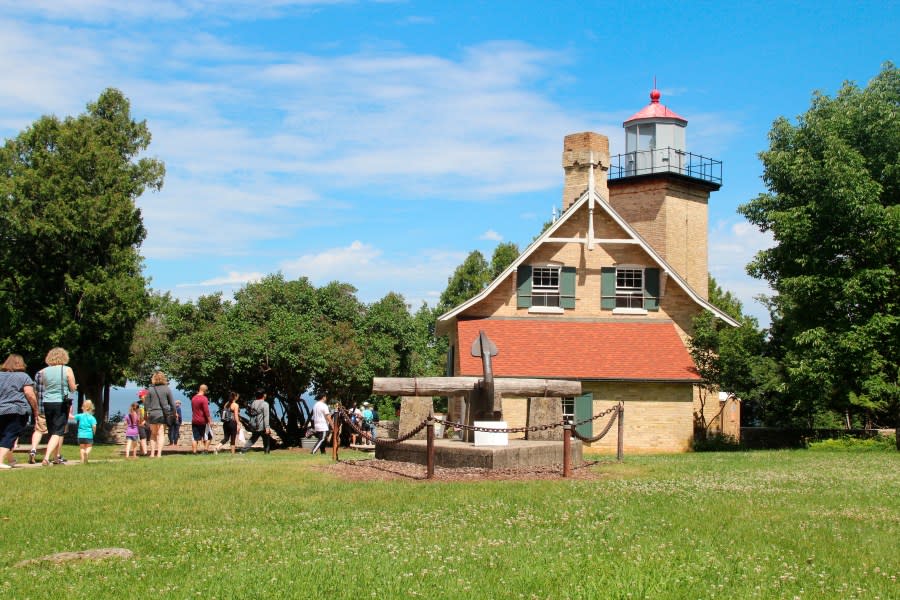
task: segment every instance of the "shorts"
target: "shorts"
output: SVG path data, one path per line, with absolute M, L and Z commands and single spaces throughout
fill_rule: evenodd
M 93 438 L 86 438 L 78 437 L 77 441 L 79 445 L 93 445 Z
M 46 419 L 43 414 L 39 414 L 35 419 L 33 431 L 42 434 L 42 435 L 48 433 Z
M 139 429 L 139 439 L 143 440 L 147 440 L 150 438 L 148 426 L 139 426 L 138 431 Z
M 164 414 L 160 413 L 159 415 L 152 415 L 147 419 L 150 424 L 155 425 L 166 425 L 166 419 Z
M 127 435 L 126 438 L 126 440 L 130 441 L 135 442 L 139 441 L 139 435 Z
M 15 444 L 21 432 L 24 428 L 28 420 L 27 415 L 17 414 L 8 414 L 4 415 L 0 415 L 0 447 L 11 450 Z
M 192 423 L 192 436 L 194 441 L 204 441 L 206 438 L 207 424 L 198 425 Z
M 223 423 L 223 431 L 224 435 L 223 440 L 223 444 L 227 442 L 231 444 L 231 445 L 235 445 L 237 436 L 237 424 L 233 421 L 227 421 Z
M 61 436 L 65 434 L 66 426 L 68 422 L 68 416 L 67 412 L 64 408 L 62 403 L 44 403 L 44 412 L 47 428 L 47 432 L 51 435 Z

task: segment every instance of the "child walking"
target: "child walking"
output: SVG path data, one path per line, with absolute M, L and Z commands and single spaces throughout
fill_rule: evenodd
M 89 455 L 92 449 L 94 436 L 96 429 L 97 423 L 96 419 L 93 415 L 94 411 L 94 405 L 92 401 L 86 399 L 82 406 L 82 412 L 75 416 L 77 424 L 77 436 L 80 449 L 81 464 L 87 464 Z
M 125 418 L 125 435 L 126 439 L 125 450 L 125 455 L 126 459 L 130 457 L 137 458 L 140 435 L 139 429 L 141 422 L 140 408 L 137 402 L 131 404 L 129 412 Z

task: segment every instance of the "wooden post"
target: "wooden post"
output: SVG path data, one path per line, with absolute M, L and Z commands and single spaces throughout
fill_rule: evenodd
M 564 454 L 563 461 L 563 477 L 571 477 L 571 436 L 572 438 L 571 424 L 565 424 L 563 428 L 563 450 Z
M 434 426 L 434 422 L 429 418 L 426 428 L 427 432 L 427 451 L 426 466 L 427 472 L 426 479 L 433 479 L 434 475 L 434 463 L 435 447 Z
M 618 405 L 617 439 L 617 461 L 621 462 L 623 459 L 624 449 L 624 442 L 623 438 L 624 428 L 624 404 L 620 401 Z
M 340 440 L 341 424 L 339 420 L 334 420 L 332 428 L 332 440 L 333 460 L 337 462 L 339 459 L 339 446 Z

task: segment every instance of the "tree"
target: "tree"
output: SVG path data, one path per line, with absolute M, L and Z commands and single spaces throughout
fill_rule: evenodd
M 733 393 L 742 400 L 742 421 L 763 421 L 777 402 L 780 381 L 778 363 L 767 354 L 766 332 L 760 329 L 755 318 L 743 314 L 743 305 L 734 295 L 720 287 L 711 275 L 709 281 L 709 301 L 741 323 L 736 328 L 722 322 L 707 310 L 694 318 L 689 350 L 703 382 L 700 391 L 700 409 L 695 415 L 696 432 L 700 437 L 705 436 L 709 424 L 706 412 L 706 403 L 710 395 L 723 391 Z
M 454 272 L 448 280 L 447 286 L 440 296 L 438 307 L 442 313 L 455 307 L 476 295 L 488 284 L 490 280 L 487 262 L 481 252 L 474 250 L 468 255 L 464 261 Z
M 860 412 L 875 421 L 900 420 L 900 275 L 900 93 L 900 71 L 888 63 L 865 89 L 846 82 L 834 98 L 815 93 L 809 109 L 793 124 L 783 117 L 776 120 L 770 133 L 770 148 L 761 155 L 767 191 L 739 208 L 740 212 L 761 229 L 772 233 L 776 245 L 758 253 L 748 268 L 750 275 L 767 280 L 777 294 L 771 299 L 773 309 L 772 334 L 783 356 L 789 396 L 796 400 L 795 413 L 812 424 L 822 411 Z
M 513 263 L 520 253 L 518 246 L 512 242 L 498 244 L 493 253 L 490 266 L 490 279 L 492 280 L 499 276 L 509 265 Z
M 136 324 L 146 316 L 149 306 L 139 247 L 146 235 L 135 200 L 147 189 L 161 189 L 165 170 L 162 161 L 136 157 L 149 147 L 151 136 L 145 121 L 132 120 L 129 101 L 119 90 L 107 89 L 81 115 L 60 120 L 50 115 L 41 118 L 0 149 L 0 280 L 0 352 L 21 352 L 32 367 L 38 366 L 49 347 L 62 346 L 68 350 L 83 394 L 95 402 L 101 422 L 106 418 L 108 385 L 122 381 Z
M 490 266 L 480 251 L 475 250 L 470 253 L 448 280 L 448 285 L 442 293 L 438 303 L 438 315 L 452 309 L 470 299 L 480 292 L 518 257 L 519 253 L 518 247 L 514 242 L 500 243 L 493 251 Z

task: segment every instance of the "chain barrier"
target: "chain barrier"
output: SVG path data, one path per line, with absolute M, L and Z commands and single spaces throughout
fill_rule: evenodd
M 455 430 L 492 433 L 520 433 L 544 431 L 565 426 L 565 421 L 528 427 L 502 428 L 479 427 L 432 417 L 428 417 L 407 433 L 397 438 L 373 438 L 370 433 L 361 429 L 357 424 L 353 422 L 345 410 L 339 409 L 338 415 L 354 432 L 373 445 L 385 445 L 392 446 L 408 440 L 423 430 L 430 423 L 436 423 Z M 596 442 L 607 434 L 619 415 L 620 405 L 617 404 L 586 419 L 571 423 L 573 437 L 588 443 Z M 576 427 L 594 421 L 612 413 L 612 417 L 599 434 L 592 437 L 583 436 L 576 431 Z
M 423 420 L 419 425 L 402 436 L 388 439 L 382 438 L 373 438 L 371 434 L 359 428 L 357 424 L 353 423 L 346 411 L 341 409 L 338 414 L 342 421 L 365 440 L 376 446 L 381 445 L 392 446 L 408 440 L 423 430 L 427 426 L 429 419 Z
M 585 443 L 593 443 L 598 441 L 604 437 L 609 431 L 619 416 L 618 405 L 610 411 L 604 411 L 604 415 L 614 411 L 607 424 L 600 433 L 592 437 L 583 436 L 573 427 L 571 431 L 573 436 Z

